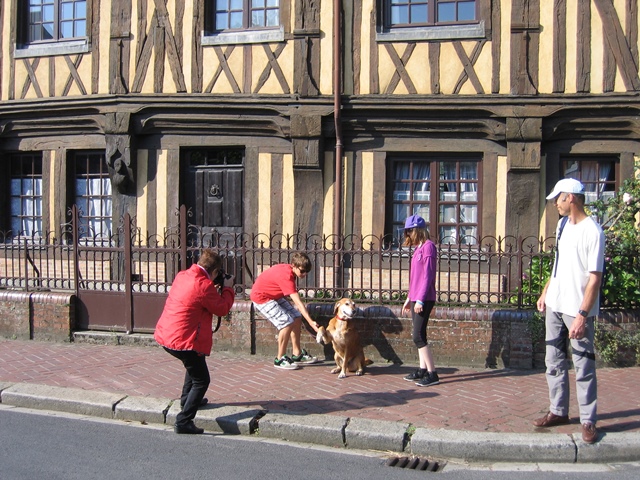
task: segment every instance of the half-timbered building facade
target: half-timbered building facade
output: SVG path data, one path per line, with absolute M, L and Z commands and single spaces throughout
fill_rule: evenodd
M 638 50 L 638 0 L 7 0 L 0 5 L 0 228 L 21 236 L 51 230 L 66 222 L 69 205 L 76 203 L 85 214 L 86 230 L 98 235 L 108 232 L 123 213 L 130 213 L 143 233 L 162 234 L 181 203 L 192 209 L 194 222 L 204 228 L 233 232 L 396 234 L 405 216 L 416 212 L 427 218 L 432 236 L 442 243 L 471 243 L 482 236 L 551 234 L 557 218 L 543 198 L 558 178 L 575 175 L 588 186 L 590 200 L 613 192 L 632 171 L 640 153 Z

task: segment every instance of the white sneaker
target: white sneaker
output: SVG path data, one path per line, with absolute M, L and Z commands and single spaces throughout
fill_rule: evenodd
M 274 359 L 274 367 L 282 369 L 291 370 L 299 369 L 300 367 L 293 362 L 289 357 L 285 355 L 280 360 L 276 359 L 278 358 Z
M 291 359 L 295 364 L 313 364 L 318 362 L 319 361 L 317 357 L 312 356 L 304 349 L 302 349 L 301 353 L 297 356 L 292 356 Z

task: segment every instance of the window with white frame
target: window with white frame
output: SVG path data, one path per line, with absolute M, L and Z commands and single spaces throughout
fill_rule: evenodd
M 396 239 L 403 239 L 404 220 L 411 215 L 419 215 L 425 219 L 431 238 L 439 243 L 468 245 L 477 243 L 479 231 L 479 192 L 480 164 L 479 159 L 474 158 L 434 157 L 430 158 L 410 157 L 397 157 L 391 159 L 393 177 L 390 182 L 391 205 L 390 220 L 392 233 Z
M 82 39 L 87 36 L 87 0 L 26 0 L 27 7 L 22 12 L 22 23 L 24 30 L 22 35 L 23 43 L 28 44 L 47 43 Z
M 93 239 L 108 239 L 112 233 L 112 192 L 111 183 L 104 154 L 96 152 L 77 152 L 74 157 L 75 185 L 75 202 L 80 212 L 79 228 L 81 237 Z
M 42 235 L 42 153 L 11 154 L 10 163 L 10 221 L 11 237 L 21 236 L 34 237 Z
M 384 0 L 384 26 L 388 28 L 448 25 L 475 23 L 478 19 L 477 8 L 478 1 L 474 0 Z
M 207 17 L 208 31 L 220 33 L 221 32 L 273 28 L 279 27 L 280 23 L 280 0 L 210 0 L 210 13 Z

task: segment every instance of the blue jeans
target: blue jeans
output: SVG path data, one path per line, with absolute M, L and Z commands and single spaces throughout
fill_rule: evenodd
M 210 383 L 210 376 L 205 356 L 194 351 L 180 351 L 164 348 L 168 353 L 182 361 L 186 371 L 180 402 L 182 406 L 182 411 L 176 416 L 176 426 L 182 427 L 192 422 L 205 395 Z
M 569 399 L 570 393 L 567 352 L 567 346 L 568 332 L 575 317 L 554 312 L 547 308 L 546 317 L 546 354 L 545 358 L 546 368 L 546 377 L 549 388 L 550 411 L 556 415 L 565 416 L 569 414 Z M 594 351 L 595 317 L 587 318 L 585 338 L 579 339 L 571 339 L 572 359 L 575 371 L 577 396 L 579 407 L 581 423 L 589 422 L 595 424 L 597 417 L 597 387 L 595 353 Z

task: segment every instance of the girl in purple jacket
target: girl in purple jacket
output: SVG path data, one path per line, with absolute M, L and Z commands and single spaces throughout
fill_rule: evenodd
M 409 279 L 409 293 L 401 311 L 405 315 L 411 312 L 413 325 L 412 338 L 418 349 L 419 360 L 420 364 L 418 369 L 403 378 L 408 381 L 415 381 L 417 386 L 430 386 L 439 384 L 439 379 L 428 343 L 426 333 L 429 316 L 434 306 L 436 298 L 435 286 L 437 265 L 437 252 L 435 244 L 430 239 L 425 220 L 416 214 L 407 218 L 405 222 L 405 240 L 403 245 L 413 247 Z

